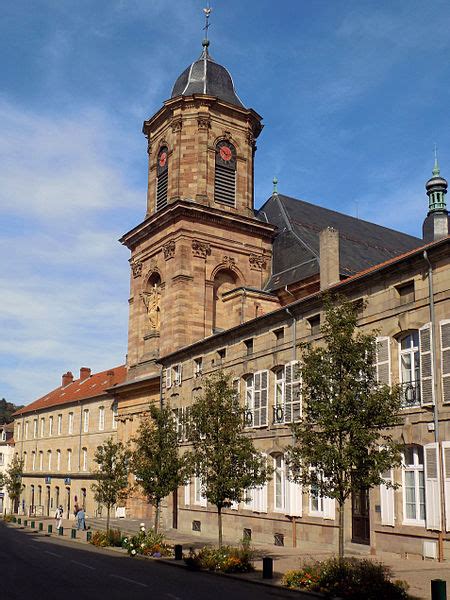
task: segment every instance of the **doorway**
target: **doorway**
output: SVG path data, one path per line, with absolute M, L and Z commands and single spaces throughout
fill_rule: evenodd
M 352 495 L 352 542 L 356 543 L 370 545 L 370 531 L 369 500 L 369 494 L 367 489 L 362 489 Z
M 68 487 L 66 488 L 67 496 L 67 519 L 70 519 L 71 499 L 70 496 L 70 487 Z
M 47 486 L 47 492 L 46 511 L 46 515 L 49 516 L 50 516 L 50 512 L 51 504 L 50 506 L 51 498 L 51 493 L 50 486 Z

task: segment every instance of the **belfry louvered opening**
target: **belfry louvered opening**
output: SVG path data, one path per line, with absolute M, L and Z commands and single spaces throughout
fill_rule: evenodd
M 233 145 L 224 140 L 217 144 L 216 148 L 215 171 L 215 176 L 214 197 L 215 201 L 234 207 L 236 203 L 236 151 Z
M 168 189 L 168 148 L 164 146 L 160 150 L 158 154 L 157 165 L 157 173 L 156 196 L 156 211 L 159 211 L 167 205 Z

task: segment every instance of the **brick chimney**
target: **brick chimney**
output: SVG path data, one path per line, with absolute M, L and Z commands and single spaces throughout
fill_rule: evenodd
M 68 385 L 73 382 L 73 375 L 69 370 L 68 372 L 62 375 L 62 387 L 64 387 Z
M 90 377 L 91 373 L 91 369 L 86 367 L 81 367 L 80 370 L 80 381 L 84 381 L 86 379 Z
M 320 289 L 323 290 L 340 281 L 339 254 L 339 232 L 332 227 L 328 227 L 320 232 Z

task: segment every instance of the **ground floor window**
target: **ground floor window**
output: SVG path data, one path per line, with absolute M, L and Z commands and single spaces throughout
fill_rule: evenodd
M 404 512 L 404 523 L 408 524 L 425 525 L 425 492 L 423 447 L 419 446 L 410 446 L 405 449 L 403 460 L 403 468 Z

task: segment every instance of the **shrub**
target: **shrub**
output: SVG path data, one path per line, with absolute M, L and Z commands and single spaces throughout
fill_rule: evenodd
M 197 552 L 191 549 L 188 556 L 184 559 L 188 567 L 195 570 L 203 569 L 214 571 L 221 571 L 227 573 L 241 573 L 253 571 L 254 569 L 252 562 L 253 558 L 253 552 L 247 544 L 242 544 L 238 547 L 225 546 L 218 548 L 211 546 L 206 546 L 202 548 Z
M 14 516 L 10 514 L 4 514 L 3 516 L 3 520 L 6 522 L 12 522 L 14 520 Z
M 390 568 L 380 563 L 365 559 L 361 560 L 354 558 L 342 559 L 332 558 L 322 562 L 315 562 L 304 565 L 301 569 L 286 572 L 282 580 L 282 585 L 291 588 L 298 588 L 325 593 L 330 596 L 339 596 L 347 599 L 358 600 L 362 598 L 366 600 L 378 600 L 383 597 L 392 600 L 406 600 L 411 597 L 407 594 L 407 583 L 399 581 L 392 582 L 392 572 Z
M 122 546 L 122 535 L 120 529 L 110 529 L 109 534 L 105 531 L 95 531 L 91 539 L 91 543 L 96 546 L 103 547 L 113 546 L 118 547 Z
M 137 535 L 124 538 L 122 542 L 122 545 L 127 551 L 130 556 L 136 556 L 138 553 L 146 556 L 152 556 L 156 558 L 163 556 L 170 556 L 172 553 L 172 548 L 166 543 L 164 534 L 155 532 L 153 529 L 149 529 L 146 533 L 145 528 L 141 528 L 140 532 Z

